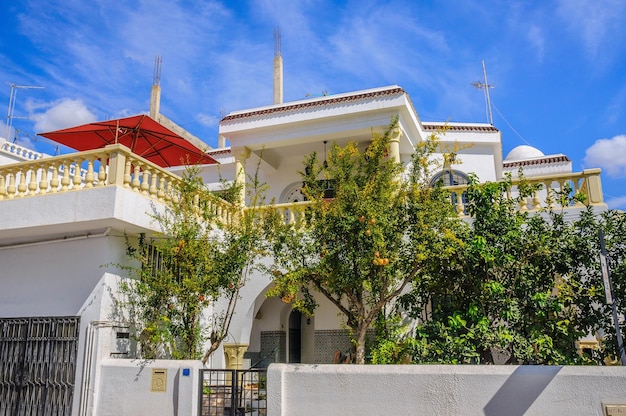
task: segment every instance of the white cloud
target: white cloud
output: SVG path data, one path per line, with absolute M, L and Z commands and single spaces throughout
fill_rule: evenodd
M 36 112 L 43 107 L 40 103 L 31 103 L 30 108 L 33 113 L 31 117 L 35 122 L 35 132 L 46 132 L 88 123 L 96 120 L 96 115 L 92 113 L 80 99 L 73 99 L 65 98 L 43 106 L 46 110 L 42 112 Z
M 541 62 L 545 54 L 545 41 L 543 33 L 541 28 L 533 24 L 527 32 L 527 37 L 530 42 L 533 46 L 537 53 L 538 58 Z
M 0 144 L 4 142 L 4 140 L 15 143 L 21 146 L 25 147 L 29 149 L 35 149 L 35 144 L 33 138 L 27 134 L 18 130 L 13 127 L 10 128 L 7 135 L 7 125 L 4 121 L 0 121 Z
M 606 109 L 606 116 L 608 123 L 614 124 L 615 123 L 619 123 L 626 115 L 626 83 L 622 87 L 616 90 L 614 95 L 610 101 L 608 106 Z
M 620 28 L 624 21 L 624 13 L 626 10 L 626 3 L 622 0 L 604 0 L 599 2 L 595 0 L 559 0 L 557 12 L 565 22 L 573 33 L 581 37 L 585 46 L 587 52 L 592 58 L 608 52 L 615 53 L 619 52 L 619 42 L 612 42 L 611 34 L 621 32 Z
M 13 137 L 14 137 L 14 129 L 10 129 L 7 133 L 7 126 L 5 122 L 4 121 L 0 121 L 0 138 L 4 138 L 4 139 L 8 140 Z
M 430 84 L 436 71 L 431 71 L 434 64 L 429 58 L 436 53 L 445 56 L 452 52 L 443 32 L 434 28 L 431 24 L 414 18 L 407 10 L 383 6 L 373 3 L 364 8 L 359 2 L 358 6 L 343 14 L 336 32 L 328 36 L 329 51 L 335 58 L 332 64 L 342 72 L 350 74 L 352 78 L 362 79 L 364 84 L 370 84 L 369 80 L 382 78 L 391 83 L 401 77 L 411 77 L 426 86 Z
M 623 157 L 626 153 L 626 135 L 619 135 L 609 139 L 599 139 L 590 147 L 586 150 L 586 154 L 583 160 L 584 164 L 589 167 L 600 167 L 611 177 L 619 177 L 626 176 L 626 158 Z
M 196 120 L 197 120 L 203 125 L 212 127 L 217 126 L 221 118 L 213 115 L 202 113 L 200 113 L 196 115 Z
M 608 199 L 607 200 L 606 202 L 610 210 L 611 209 L 626 209 L 626 196 L 622 196 L 620 197 L 616 197 Z
M 74 0 L 50 0 L 50 7 L 43 8 L 36 2 L 30 2 L 20 19 L 22 33 L 42 50 L 55 51 L 49 55 L 42 54 L 35 63 L 45 71 L 45 85 L 50 96 L 79 95 L 96 114 L 119 114 L 127 108 L 132 115 L 147 110 L 155 54 L 163 57 L 162 83 L 165 101 L 169 100 L 173 108 L 189 104 L 199 106 L 199 97 L 206 95 L 206 91 L 198 91 L 198 79 L 202 79 L 218 61 L 215 57 L 214 48 L 230 49 L 241 29 L 231 21 L 228 10 L 218 1 L 197 0 L 186 2 L 168 2 L 153 8 L 152 2 L 138 1 L 134 6 L 120 7 L 119 2 L 108 0 L 87 3 Z M 229 30 L 228 42 L 224 42 L 224 30 Z M 184 90 L 178 90 L 180 85 L 190 86 Z

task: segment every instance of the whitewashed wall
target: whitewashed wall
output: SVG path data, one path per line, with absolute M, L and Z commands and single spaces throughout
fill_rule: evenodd
M 109 359 L 102 362 L 95 401 L 95 416 L 118 416 L 122 415 L 145 416 L 193 416 L 197 414 L 199 387 L 199 369 L 203 367 L 200 361 L 191 361 L 155 360 L 150 361 Z M 153 370 L 166 372 L 164 391 L 153 391 L 160 385 L 153 378 Z
M 552 366 L 453 366 L 431 365 L 381 366 L 335 365 L 301 365 L 271 364 L 268 374 L 268 416 L 349 415 L 448 415 L 470 416 L 474 415 L 497 416 L 545 415 L 556 416 L 564 415 L 604 416 L 604 406 L 608 404 L 626 404 L 626 367 Z
M 80 314 L 80 309 L 96 288 L 102 277 L 107 271 L 116 273 L 115 267 L 105 267 L 110 263 L 119 263 L 126 259 L 124 238 L 120 236 L 100 236 L 63 240 L 0 249 L 0 257 L 2 290 L 0 290 L 0 317 L 48 316 L 75 316 Z

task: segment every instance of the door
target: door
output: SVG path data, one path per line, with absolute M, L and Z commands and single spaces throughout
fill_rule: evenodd
M 302 359 L 301 355 L 302 351 L 302 330 L 301 326 L 302 318 L 302 313 L 298 311 L 294 310 L 290 313 L 289 322 L 289 337 L 288 341 L 289 345 L 288 352 L 289 350 L 289 363 L 301 363 Z
M 0 318 L 0 416 L 42 416 L 46 415 L 65 416 L 71 415 L 80 322 L 80 317 L 38 317 L 34 318 Z

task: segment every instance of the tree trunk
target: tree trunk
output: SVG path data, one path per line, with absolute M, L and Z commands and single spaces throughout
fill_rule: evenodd
M 364 325 L 359 325 L 356 329 L 355 333 L 356 343 L 356 359 L 355 364 L 365 364 L 365 347 L 366 337 L 368 326 Z
M 218 348 L 221 343 L 222 339 L 220 339 L 220 340 L 216 342 L 212 342 L 210 347 L 209 348 L 205 353 L 202 359 L 202 364 L 205 365 L 209 358 L 212 353 L 218 349 Z

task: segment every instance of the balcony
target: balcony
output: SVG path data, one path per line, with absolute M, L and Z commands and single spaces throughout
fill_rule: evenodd
M 114 185 L 118 185 L 143 195 L 156 201 L 167 203 L 171 202 L 176 203 L 175 189 L 181 178 L 146 160 L 133 154 L 127 147 L 117 144 L 100 149 L 47 158 L 39 158 L 35 160 L 0 166 L 0 200 L 22 198 L 31 196 L 55 193 L 73 192 L 80 190 Z M 214 208 L 216 214 L 227 215 L 233 208 L 225 201 L 216 201 Z
M 152 223 L 152 218 L 146 214 L 152 212 L 160 206 L 177 202 L 175 190 L 181 178 L 134 154 L 127 147 L 117 144 L 100 149 L 52 157 L 43 157 L 36 155 L 30 160 L 0 166 L 0 204 L 3 214 L 0 218 L 0 246 L 93 233 L 106 228 L 114 228 L 128 233 L 158 231 L 158 225 Z M 236 211 L 233 205 L 216 197 L 210 204 L 214 214 L 230 220 Z
M 600 175 L 601 169 L 587 169 L 582 172 L 547 175 L 523 178 L 525 183 L 537 189 L 532 196 L 519 200 L 517 209 L 521 212 L 539 212 L 564 208 L 569 209 L 579 209 L 588 206 L 596 206 L 602 209 L 606 209 L 603 197 Z M 455 210 L 460 217 L 467 217 L 467 209 L 463 196 L 469 185 L 457 185 L 444 188 L 451 192 L 451 200 L 455 205 Z M 559 202 L 560 195 L 578 196 L 573 205 L 562 206 Z M 520 183 L 520 179 L 514 179 L 512 190 L 507 194 L 507 198 L 517 198 L 517 187 Z
M 529 185 L 540 185 L 531 197 L 521 199 L 518 203 L 518 210 L 522 212 L 540 212 L 560 209 L 569 210 L 575 212 L 587 206 L 595 206 L 601 211 L 607 209 L 603 197 L 600 177 L 601 169 L 587 169 L 582 172 L 548 175 L 525 178 L 525 183 Z M 276 209 L 283 216 L 286 222 L 299 226 L 305 218 L 304 213 L 309 202 L 295 202 L 278 204 L 260 208 L 264 209 Z M 469 218 L 464 195 L 469 185 L 445 186 L 444 188 L 450 192 L 450 200 L 454 205 L 457 215 L 462 218 Z M 581 196 L 574 204 L 563 207 L 559 202 L 558 197 L 565 194 Z M 508 193 L 507 198 L 517 198 L 517 186 L 521 181 L 514 178 L 512 191 Z
M 150 201 L 162 204 L 176 203 L 177 199 L 174 191 L 181 178 L 146 160 L 133 154 L 128 148 L 118 144 L 99 149 L 53 157 L 41 157 L 36 153 L 27 161 L 0 166 L 0 204 L 12 201 L 26 200 L 38 196 L 49 195 L 74 194 L 92 190 L 112 188 L 116 186 Z M 589 169 L 581 172 L 526 178 L 527 183 L 540 185 L 541 189 L 535 192 L 533 196 L 521 200 L 518 207 L 520 211 L 537 212 L 548 209 L 559 208 L 558 195 L 569 190 L 584 197 L 570 208 L 579 208 L 590 205 L 606 208 L 603 199 L 600 177 L 600 169 Z M 287 223 L 296 223 L 304 218 L 303 213 L 308 203 L 303 202 L 270 205 L 261 209 L 279 209 Z M 461 217 L 467 217 L 467 212 L 463 196 L 468 185 L 448 186 L 457 214 Z M 237 211 L 235 206 L 216 197 L 212 204 L 213 213 L 226 220 L 231 220 Z M 44 225 L 31 217 L 27 226 Z M 11 227 L 4 220 L 0 225 L 0 231 Z M 126 207 L 135 211 L 131 216 L 137 217 L 137 209 L 148 210 L 144 208 Z M 508 196 L 512 198 L 516 196 L 515 187 Z M 83 221 L 90 220 L 90 216 L 82 216 Z M 75 212 L 81 207 L 74 207 Z

